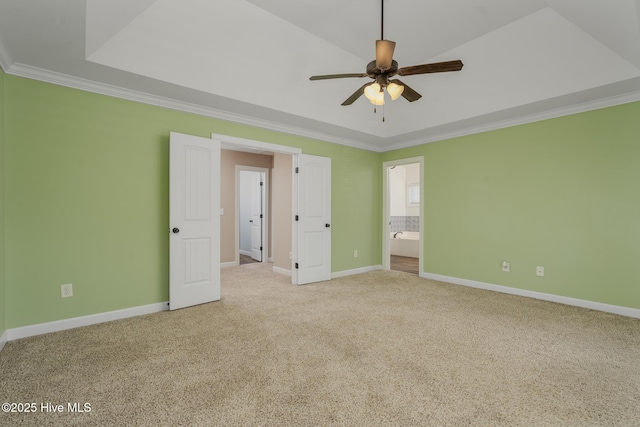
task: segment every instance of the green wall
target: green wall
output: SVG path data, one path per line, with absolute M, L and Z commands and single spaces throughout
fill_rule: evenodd
M 6 321 L 5 282 L 5 226 L 4 181 L 4 172 L 5 168 L 4 155 L 4 136 L 5 132 L 4 119 L 4 91 L 5 74 L 0 67 L 0 337 L 6 331 Z
M 634 103 L 383 153 L 382 161 L 424 155 L 425 163 L 423 196 L 424 204 L 424 271 L 437 274 L 633 308 L 640 308 L 640 159 L 640 103 Z M 511 272 L 500 271 L 501 260 L 510 260 Z M 545 277 L 536 277 L 536 266 L 545 266 Z
M 424 272 L 640 309 L 640 214 L 640 145 L 636 142 L 640 133 L 640 102 L 413 147 L 381 154 L 85 92 L 0 73 L 0 201 L 4 201 L 0 213 L 0 334 L 6 329 L 166 301 L 168 297 L 168 134 L 173 131 L 208 137 L 213 132 L 302 148 L 305 153 L 332 157 L 332 270 L 336 272 L 381 264 L 381 209 L 382 161 L 418 156 L 425 156 Z M 59 284 L 74 283 L 74 298 L 60 299 Z M 511 272 L 503 273 L 499 266 L 503 258 L 511 262 Z M 537 264 L 546 267 L 546 277 L 535 277 Z M 359 250 L 359 258 L 353 258 L 353 249 Z
M 250 127 L 7 75 L 5 79 L 5 154 L 7 159 L 5 173 L 6 305 L 6 327 L 11 328 L 160 302 L 168 300 L 168 141 L 170 130 L 209 138 L 212 132 L 302 148 L 303 153 L 332 157 L 332 271 L 339 271 L 380 264 L 380 189 L 381 181 L 380 154 L 367 151 Z M 75 297 L 61 300 L 59 288 L 62 283 L 73 283 Z M 359 258 L 353 258 L 353 249 L 359 249 Z

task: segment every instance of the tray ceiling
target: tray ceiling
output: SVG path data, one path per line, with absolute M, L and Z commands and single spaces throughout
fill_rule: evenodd
M 403 99 L 389 101 L 374 114 L 372 105 L 363 97 L 347 108 L 339 105 L 369 78 L 309 81 L 311 74 L 361 73 L 375 56 L 375 40 L 380 38 L 380 1 L 366 0 L 339 1 L 261 0 L 145 0 L 89 1 L 6 0 L 0 3 L 0 63 L 6 72 L 212 116 L 329 141 L 382 151 L 640 99 L 640 50 L 639 1 L 563 0 L 487 0 L 480 3 L 471 0 L 385 1 L 385 38 L 397 42 L 394 58 L 402 66 L 461 59 L 465 65 L 461 72 L 403 77 L 403 81 L 424 96 L 412 104 Z

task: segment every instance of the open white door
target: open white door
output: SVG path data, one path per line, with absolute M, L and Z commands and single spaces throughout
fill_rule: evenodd
M 251 258 L 261 263 L 263 246 L 262 248 L 263 208 L 263 186 L 262 173 L 257 172 L 249 174 L 251 183 Z
M 300 154 L 298 158 L 298 163 L 296 177 L 297 205 L 297 257 L 296 268 L 298 285 L 328 280 L 331 278 L 331 158 Z
M 209 139 L 172 132 L 170 136 L 170 291 L 169 306 L 171 310 L 219 300 L 220 294 L 220 142 Z

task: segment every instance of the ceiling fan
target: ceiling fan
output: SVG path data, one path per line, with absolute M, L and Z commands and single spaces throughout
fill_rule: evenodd
M 455 71 L 461 70 L 464 64 L 458 60 L 410 66 L 398 68 L 398 64 L 393 58 L 395 42 L 384 39 L 384 0 L 382 0 L 381 23 L 381 39 L 376 41 L 376 59 L 367 64 L 365 73 L 336 74 L 311 76 L 309 80 L 320 80 L 342 78 L 348 78 L 369 77 L 375 81 L 371 83 L 365 83 L 340 105 L 346 106 L 351 104 L 364 94 L 373 105 L 384 105 L 384 88 L 388 92 L 392 100 L 396 100 L 401 95 L 410 102 L 420 99 L 421 95 L 398 79 L 389 79 L 396 75 L 402 76 Z

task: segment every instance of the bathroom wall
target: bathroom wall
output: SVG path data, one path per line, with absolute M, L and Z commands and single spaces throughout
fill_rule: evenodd
M 408 194 L 410 185 L 416 185 L 418 188 L 418 194 L 420 194 L 419 163 L 414 164 L 400 165 L 389 169 L 390 209 L 390 229 L 392 232 L 403 231 L 420 231 L 420 219 L 419 215 L 420 203 L 409 203 Z

